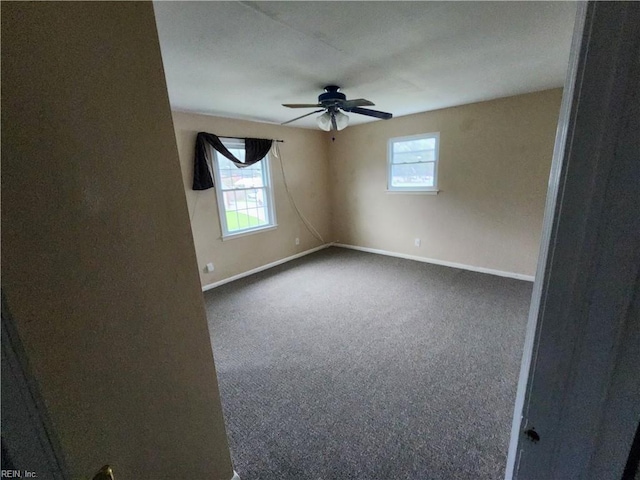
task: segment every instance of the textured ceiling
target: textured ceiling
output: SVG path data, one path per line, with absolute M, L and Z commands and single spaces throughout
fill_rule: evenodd
M 324 85 L 338 84 L 349 98 L 365 98 L 375 102 L 375 108 L 398 116 L 562 86 L 567 67 L 576 5 L 572 2 L 296 2 L 162 2 L 154 4 L 170 100 L 173 109 L 267 122 L 280 123 L 313 110 L 294 110 L 282 107 L 281 103 L 315 103 Z M 316 128 L 315 114 L 291 125 Z M 351 125 L 373 120 L 363 116 L 349 113 Z

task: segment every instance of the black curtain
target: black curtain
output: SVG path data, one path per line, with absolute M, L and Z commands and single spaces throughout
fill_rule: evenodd
M 204 132 L 198 132 L 196 140 L 194 167 L 193 190 L 204 190 L 214 187 L 213 179 L 207 163 L 207 145 L 211 146 L 217 151 L 228 159 L 239 168 L 244 168 L 250 166 L 263 159 L 270 150 L 272 143 L 271 139 L 244 138 L 245 144 L 245 161 L 242 162 L 238 159 L 227 149 L 216 135 Z

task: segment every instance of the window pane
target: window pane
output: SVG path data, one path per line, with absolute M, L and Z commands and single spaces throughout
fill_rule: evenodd
M 239 173 L 234 177 L 233 188 L 265 187 L 262 164 L 262 160 L 249 167 L 237 169 Z
M 258 209 L 256 208 L 252 208 L 247 211 L 247 212 L 249 224 L 251 226 L 258 226 L 260 223 L 258 215 Z
M 265 197 L 265 188 L 255 189 L 245 190 L 244 193 L 246 200 L 246 204 L 248 208 L 257 207 L 263 206 L 265 202 L 264 203 Z
M 421 138 L 423 139 L 418 139 L 406 141 L 397 141 L 393 143 L 393 153 L 412 152 L 428 150 L 435 150 L 436 138 Z
M 226 191 L 222 193 L 224 203 L 224 207 L 226 211 L 230 210 L 233 206 L 235 202 L 233 196 L 233 192 L 226 192 Z
M 242 162 L 246 161 L 245 160 L 245 151 L 244 147 L 237 147 L 235 148 L 227 146 L 227 150 L 234 156 Z M 234 164 L 225 158 L 227 157 L 223 157 L 226 161 L 232 165 Z
M 222 155 L 216 152 L 222 185 L 223 190 L 239 188 L 261 187 L 265 187 L 265 173 L 263 167 L 263 160 L 254 164 L 249 167 L 239 168 L 232 162 Z M 244 161 L 244 150 L 229 148 L 228 150 L 238 158 Z M 238 152 L 242 152 L 241 156 Z
M 267 225 L 269 222 L 269 217 L 266 208 L 263 207 L 258 209 L 258 216 L 260 220 L 260 225 Z
M 247 228 L 250 226 L 249 217 L 246 210 L 243 210 L 238 212 L 238 223 L 239 229 L 242 229 Z
M 409 163 L 424 162 L 435 161 L 435 150 L 424 150 L 426 151 L 407 152 L 393 153 L 392 163 L 395 164 Z
M 236 231 L 240 229 L 239 225 L 238 214 L 236 211 L 227 211 L 226 214 L 227 226 L 228 232 L 232 232 Z
M 391 165 L 391 187 L 430 187 L 434 186 L 434 169 L 435 163 L 422 163 L 418 164 L 409 164 Z
M 220 165 L 219 169 L 222 186 L 223 189 L 228 189 L 233 187 L 234 175 L 238 169 L 229 161 L 224 157 L 218 154 L 218 161 Z

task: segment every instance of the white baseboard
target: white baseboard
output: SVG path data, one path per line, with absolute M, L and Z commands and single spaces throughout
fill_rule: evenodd
M 228 283 L 277 266 L 290 261 L 310 254 L 329 247 L 333 245 L 333 243 L 328 243 L 305 251 L 279 260 L 230 277 L 204 286 L 202 288 L 202 292 L 207 291 Z
M 395 257 L 427 263 L 461 269 L 504 277 L 533 282 L 535 278 L 534 276 L 485 268 L 434 259 L 382 250 L 344 244 L 334 243 L 333 246 L 337 247 L 351 249 L 371 253 Z
M 234 469 L 234 474 L 231 480 L 241 480 L 240 477 Z

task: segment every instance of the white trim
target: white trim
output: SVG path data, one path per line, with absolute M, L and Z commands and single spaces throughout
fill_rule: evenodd
M 385 193 L 390 194 L 394 194 L 417 195 L 436 195 L 441 191 L 437 189 L 431 190 L 391 190 L 387 189 Z
M 246 191 L 251 189 L 247 188 L 224 190 L 222 187 L 222 181 L 220 172 L 219 157 L 219 153 L 213 147 L 209 145 L 209 156 L 211 160 L 211 165 L 208 165 L 213 175 L 215 193 L 222 240 L 227 240 L 248 234 L 252 234 L 277 228 L 277 220 L 275 210 L 275 203 L 273 193 L 273 184 L 271 172 L 271 159 L 268 152 L 262 161 L 262 169 L 263 187 L 256 187 L 256 189 L 263 189 L 265 193 L 264 196 L 265 203 L 262 207 L 266 211 L 268 218 L 268 223 L 264 225 L 260 225 L 253 228 L 249 227 L 231 232 L 229 231 L 227 223 L 227 213 L 224 195 L 227 192 Z M 226 139 L 220 141 L 228 148 L 245 148 L 245 144 L 244 139 Z
M 527 275 L 474 266 L 452 262 L 394 252 L 383 250 L 344 244 L 334 243 L 333 246 L 361 251 L 369 253 L 384 255 L 443 266 L 471 271 L 493 275 L 521 280 L 533 282 L 534 276 Z
M 220 238 L 222 241 L 226 241 L 241 237 L 255 234 L 273 230 L 276 230 L 279 225 L 275 224 L 274 225 L 270 225 L 262 227 L 258 227 L 254 229 L 250 230 L 244 230 L 238 233 L 233 233 L 226 235 L 221 236 Z
M 329 247 L 333 245 L 333 243 L 327 243 L 299 253 L 270 263 L 253 269 L 227 278 L 201 287 L 203 292 L 210 290 L 225 284 L 260 272 L 274 267 L 290 261 L 310 254 Z
M 561 202 L 560 186 L 564 184 L 566 176 L 566 168 L 563 168 L 564 157 L 572 114 L 581 47 L 583 39 L 587 7 L 586 2 L 578 2 L 568 66 L 557 128 L 547 194 L 536 273 L 539 273 L 539 280 L 534 284 L 524 344 L 512 422 L 505 474 L 505 480 L 511 480 L 517 477 L 522 452 L 519 446 L 527 419 L 525 415 L 525 406 L 529 383 L 529 373 L 534 360 L 536 336 L 538 325 L 537 318 L 543 304 L 542 290 L 546 275 L 545 266 L 548 260 L 554 226 L 554 213 Z
M 230 480 L 241 480 L 240 477 L 236 471 L 234 470 L 232 479 Z
M 425 193 L 429 192 L 433 194 L 438 192 L 438 174 L 439 154 L 440 132 L 425 133 L 406 136 L 389 138 L 387 142 L 387 192 L 410 193 Z M 394 154 L 393 153 L 393 144 L 397 142 L 405 142 L 420 139 L 435 139 L 435 157 L 433 161 L 425 161 L 424 163 L 434 163 L 433 186 L 428 187 L 422 186 L 414 186 L 396 187 L 392 186 L 392 165 L 399 165 L 393 163 Z
M 37 472 L 47 472 L 46 477 L 56 480 L 64 480 L 70 477 L 58 437 L 48 414 L 47 408 L 29 364 L 29 359 L 19 336 L 14 318 L 11 313 L 3 289 L 1 305 L 1 344 L 2 358 L 1 367 L 2 411 L 2 429 L 3 451 L 5 446 L 9 457 L 16 466 L 24 465 Z

